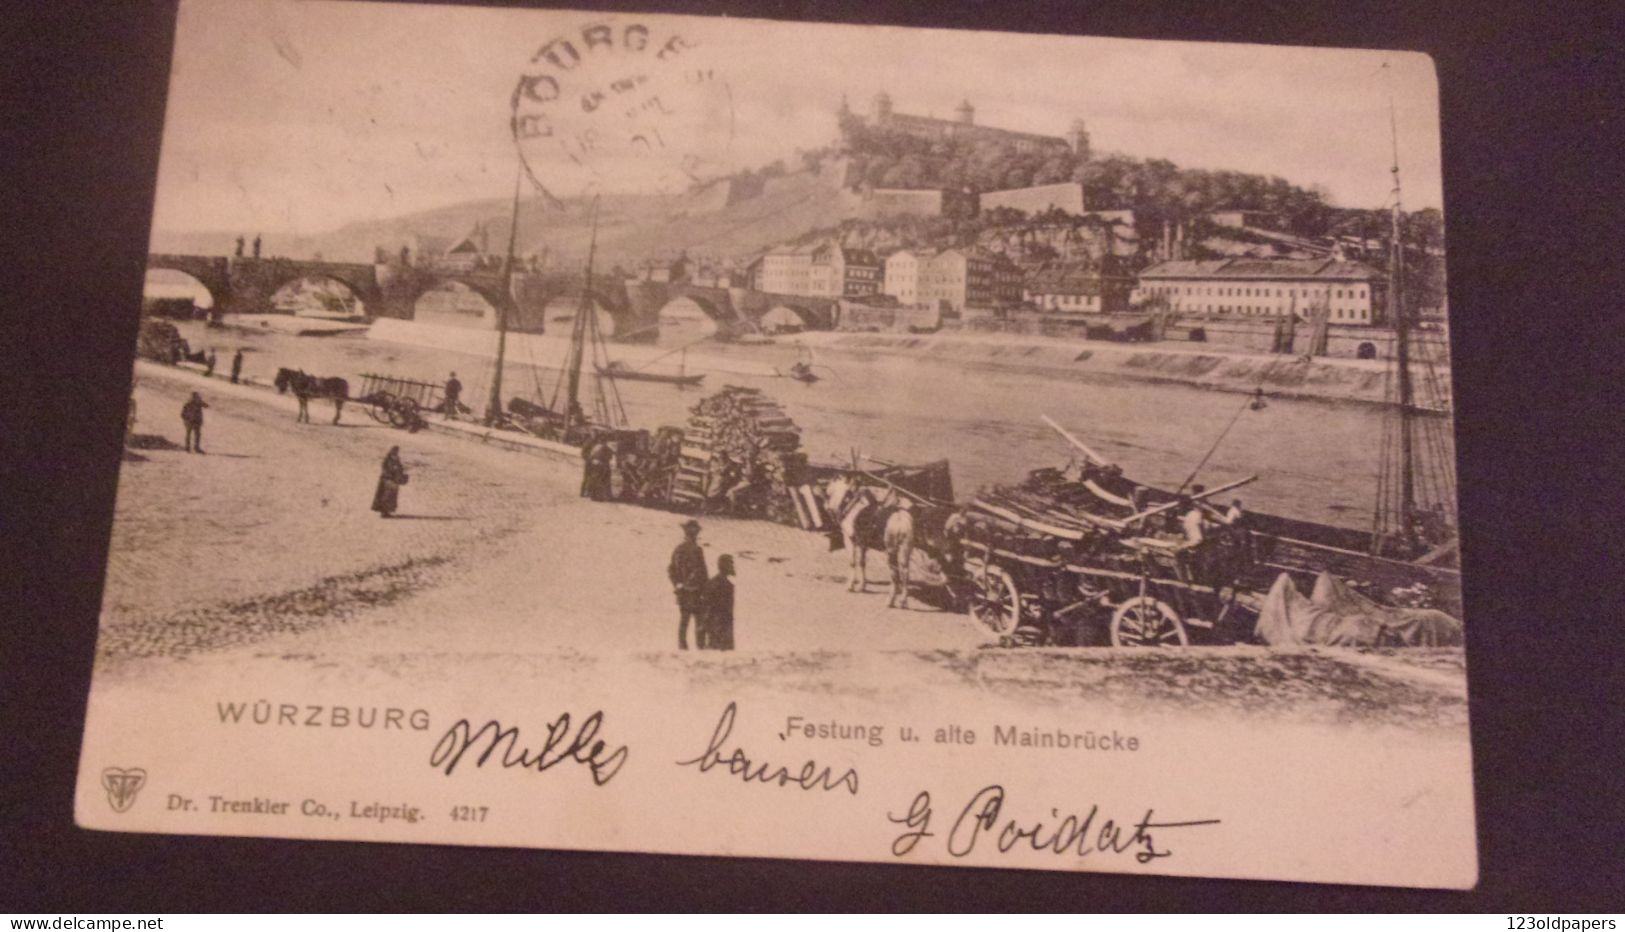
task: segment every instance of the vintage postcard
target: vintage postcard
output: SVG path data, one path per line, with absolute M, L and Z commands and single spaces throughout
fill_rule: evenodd
M 144 297 L 109 313 L 140 315 L 128 425 L 78 789 L 77 822 L 97 830 L 844 860 L 1464 888 L 1477 877 L 1461 607 L 1437 90 L 1431 61 L 1418 53 L 1160 42 L 645 15 L 361 3 L 182 0 Z

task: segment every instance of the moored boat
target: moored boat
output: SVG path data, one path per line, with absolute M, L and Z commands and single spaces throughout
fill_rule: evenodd
M 683 386 L 698 386 L 704 378 L 704 374 L 673 374 L 652 372 L 630 368 L 617 359 L 606 364 L 595 364 L 595 368 L 599 375 L 620 380 L 653 382 Z

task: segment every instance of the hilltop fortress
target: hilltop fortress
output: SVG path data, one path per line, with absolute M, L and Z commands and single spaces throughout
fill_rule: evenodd
M 1059 149 L 1078 154 L 1088 151 L 1089 139 L 1084 122 L 1080 119 L 1073 120 L 1065 137 L 1041 135 L 978 125 L 974 121 L 975 111 L 967 99 L 955 109 L 955 119 L 951 120 L 895 112 L 889 95 L 882 90 L 872 100 L 871 113 L 861 119 L 870 126 L 895 131 L 928 140 L 996 141 L 1010 144 L 1020 151 L 1031 152 Z M 841 104 L 841 114 L 853 117 L 844 98 Z

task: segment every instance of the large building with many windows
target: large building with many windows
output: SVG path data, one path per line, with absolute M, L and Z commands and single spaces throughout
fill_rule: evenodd
M 1024 288 L 1024 299 L 1042 312 L 1117 313 L 1128 311 L 1133 282 L 1132 276 L 1118 272 L 1113 263 L 1105 263 L 1105 268 L 1071 267 L 1063 266 L 1039 269 L 1028 274 Z
M 779 294 L 830 297 L 859 297 L 878 294 L 882 287 L 882 264 L 871 251 L 844 247 L 832 241 L 818 243 L 776 247 L 761 257 L 755 283 L 757 290 Z
M 1386 281 L 1382 273 L 1365 264 L 1337 258 L 1302 260 L 1234 258 L 1215 260 L 1171 260 L 1153 265 L 1139 272 L 1135 303 L 1159 299 L 1176 313 L 1273 318 L 1291 313 L 1306 319 L 1324 308 L 1331 324 L 1373 325 L 1386 323 Z
M 906 307 L 931 307 L 957 315 L 981 311 L 990 312 L 1018 304 L 1022 298 L 1021 270 L 1003 256 L 976 250 L 948 249 L 938 252 L 915 250 L 900 250 L 886 259 L 884 291 Z

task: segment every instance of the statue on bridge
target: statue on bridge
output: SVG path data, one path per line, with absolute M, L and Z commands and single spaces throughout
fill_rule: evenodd
M 252 246 L 253 257 L 257 259 L 261 257 L 261 236 L 256 233 Z
M 245 238 L 240 235 L 236 238 L 235 251 L 235 256 L 240 258 L 244 256 L 245 242 Z

